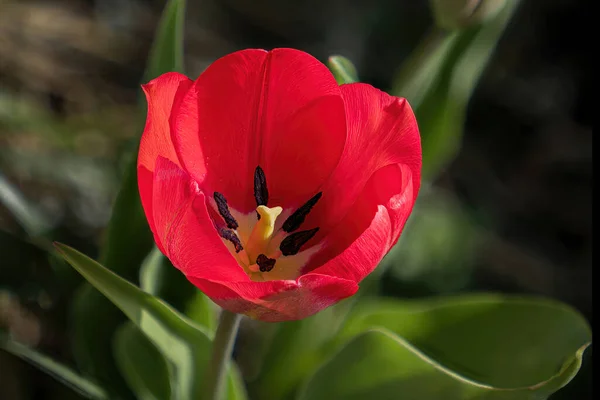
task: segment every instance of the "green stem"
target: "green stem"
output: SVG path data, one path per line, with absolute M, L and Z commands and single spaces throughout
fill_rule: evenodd
M 213 343 L 211 358 L 205 376 L 205 400 L 222 400 L 224 388 L 225 379 L 227 372 L 227 366 L 232 353 L 233 347 L 242 315 L 223 310 L 221 314 L 219 323 Z

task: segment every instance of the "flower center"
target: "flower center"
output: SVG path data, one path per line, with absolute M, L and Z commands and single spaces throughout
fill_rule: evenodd
M 252 263 L 256 262 L 258 256 L 267 252 L 267 248 L 275 230 L 275 223 L 277 218 L 283 210 L 281 207 L 270 208 L 262 205 L 259 205 L 256 210 L 260 217 L 254 226 L 245 247 L 250 262 Z
M 274 271 L 268 276 L 263 276 L 263 273 L 270 273 L 275 268 L 285 268 L 288 263 L 279 261 L 281 257 L 288 258 L 299 253 L 304 245 L 318 232 L 318 227 L 309 230 L 297 231 L 303 223 L 308 214 L 322 196 L 321 191 L 294 212 L 277 228 L 277 219 L 284 211 L 282 207 L 267 207 L 269 195 L 264 172 L 260 166 L 255 169 L 254 182 L 254 195 L 257 205 L 256 212 L 246 215 L 230 210 L 224 195 L 218 192 L 213 195 L 217 209 L 225 224 L 215 222 L 218 233 L 223 238 L 242 268 L 249 274 L 252 279 L 259 280 L 281 279 L 281 276 L 291 276 L 298 271 Z M 299 270 L 300 266 L 296 266 L 295 270 Z

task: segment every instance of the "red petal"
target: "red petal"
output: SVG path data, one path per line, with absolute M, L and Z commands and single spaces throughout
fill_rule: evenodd
M 157 246 L 164 255 L 166 252 L 156 230 L 156 226 L 154 222 L 153 205 L 153 184 L 154 176 L 152 172 L 142 166 L 138 166 L 137 172 L 138 176 L 138 185 L 144 211 L 151 230 L 153 234 L 155 242 Z
M 303 319 L 352 295 L 357 291 L 358 287 L 355 282 L 327 275 L 313 274 L 307 274 L 294 281 L 244 282 L 219 282 L 189 277 L 187 278 L 216 303 L 225 309 L 233 312 L 245 314 L 255 319 L 270 322 L 276 322 Z
M 301 319 L 311 315 L 355 293 L 358 287 L 353 281 L 332 276 L 312 273 L 302 276 L 296 281 L 282 281 L 256 282 L 250 281 L 217 234 L 207 211 L 204 195 L 188 174 L 166 158 L 159 157 L 155 169 L 153 186 L 154 220 L 157 230 L 156 235 L 170 260 L 197 286 L 218 304 L 231 311 L 244 313 L 255 318 L 267 321 L 277 321 Z
M 180 166 L 171 138 L 169 121 L 172 111 L 176 111 L 182 99 L 193 83 L 190 79 L 183 75 L 175 72 L 171 72 L 162 75 L 146 84 L 142 86 L 148 103 L 148 109 L 146 123 L 140 145 L 138 160 L 138 166 L 142 166 L 150 171 L 154 171 L 154 166 L 159 155 L 170 160 Z
M 179 163 L 170 136 L 169 120 L 172 110 L 176 109 L 185 92 L 190 88 L 193 82 L 182 74 L 171 72 L 163 75 L 142 86 L 148 103 L 148 109 L 146 123 L 141 140 L 138 157 L 138 185 L 143 207 L 152 231 L 157 232 L 153 222 L 152 199 L 152 178 L 158 156 L 165 157 L 178 165 Z
M 344 153 L 338 166 L 323 188 L 323 197 L 308 217 L 303 226 L 310 227 L 319 226 L 321 229 L 313 241 L 321 240 L 348 212 L 373 174 L 380 169 L 388 165 L 399 164 L 408 167 L 412 174 L 413 203 L 417 196 L 421 177 L 421 155 L 420 138 L 416 121 L 407 100 L 391 96 L 369 85 L 356 83 L 340 86 L 345 103 L 348 132 Z M 361 217 L 352 214 L 350 218 Z
M 335 227 L 324 240 L 325 248 L 313 258 L 307 268 L 315 273 L 331 275 L 358 282 L 372 272 L 388 251 L 397 241 L 414 204 L 416 190 L 411 170 L 408 166 L 396 164 L 385 167 L 377 171 L 372 177 L 355 203 L 340 224 Z
M 188 174 L 168 159 L 159 156 L 154 175 L 154 185 L 153 200 L 154 222 L 156 226 L 156 235 L 171 262 L 186 275 L 215 279 L 228 279 L 245 281 L 250 280 L 231 254 L 217 233 L 207 211 L 204 194 L 200 192 L 196 183 L 190 178 Z
M 216 190 L 224 194 L 231 206 L 241 212 L 251 212 L 256 206 L 253 196 L 253 180 L 255 167 L 259 165 L 265 170 L 270 197 L 269 204 L 285 206 L 305 201 L 313 195 L 338 163 L 343 148 L 346 133 L 343 101 L 340 96 L 340 90 L 329 70 L 320 62 L 306 53 L 289 49 L 277 49 L 267 53 L 261 50 L 244 50 L 226 56 L 214 62 L 198 79 L 183 101 L 179 114 L 172 120 L 172 135 L 178 155 L 184 167 L 208 194 Z

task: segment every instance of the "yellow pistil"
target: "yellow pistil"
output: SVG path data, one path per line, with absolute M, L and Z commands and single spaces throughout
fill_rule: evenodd
M 267 252 L 268 245 L 274 232 L 274 228 L 277 217 L 281 214 L 282 210 L 280 206 L 271 208 L 261 205 L 256 210 L 260 216 L 260 218 L 256 223 L 246 243 L 245 249 L 249 258 L 250 264 L 254 264 L 259 254 Z

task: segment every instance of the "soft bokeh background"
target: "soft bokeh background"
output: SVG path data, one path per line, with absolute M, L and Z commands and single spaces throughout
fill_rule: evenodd
M 382 284 L 384 295 L 411 297 L 482 290 L 541 294 L 568 302 L 592 321 L 592 100 L 591 31 L 593 26 L 591 2 L 568 0 L 524 0 L 510 23 L 469 104 L 462 147 L 456 159 L 438 175 L 432 187 L 425 187 L 405 235 L 384 263 L 387 267 Z M 23 194 L 15 202 L 34 206 L 52 230 L 52 237 L 95 257 L 132 141 L 140 132 L 139 85 L 156 25 L 164 0 L 0 0 L 0 186 L 11 185 Z M 186 22 L 186 70 L 193 77 L 217 57 L 244 47 L 293 47 L 305 50 L 325 61 L 332 54 L 343 54 L 356 64 L 361 80 L 391 91 L 399 67 L 433 23 L 428 3 L 424 0 L 347 0 L 288 2 L 272 0 L 189 0 Z M 22 341 L 66 361 L 71 360 L 66 311 L 73 288 L 82 280 L 72 271 L 57 282 L 45 257 L 20 241 L 21 228 L 11 214 L 0 204 L 0 325 Z M 68 395 L 52 378 L 0 351 L 0 399 L 61 399 Z M 591 352 L 587 354 L 582 371 L 567 388 L 552 398 L 561 399 L 591 399 Z

